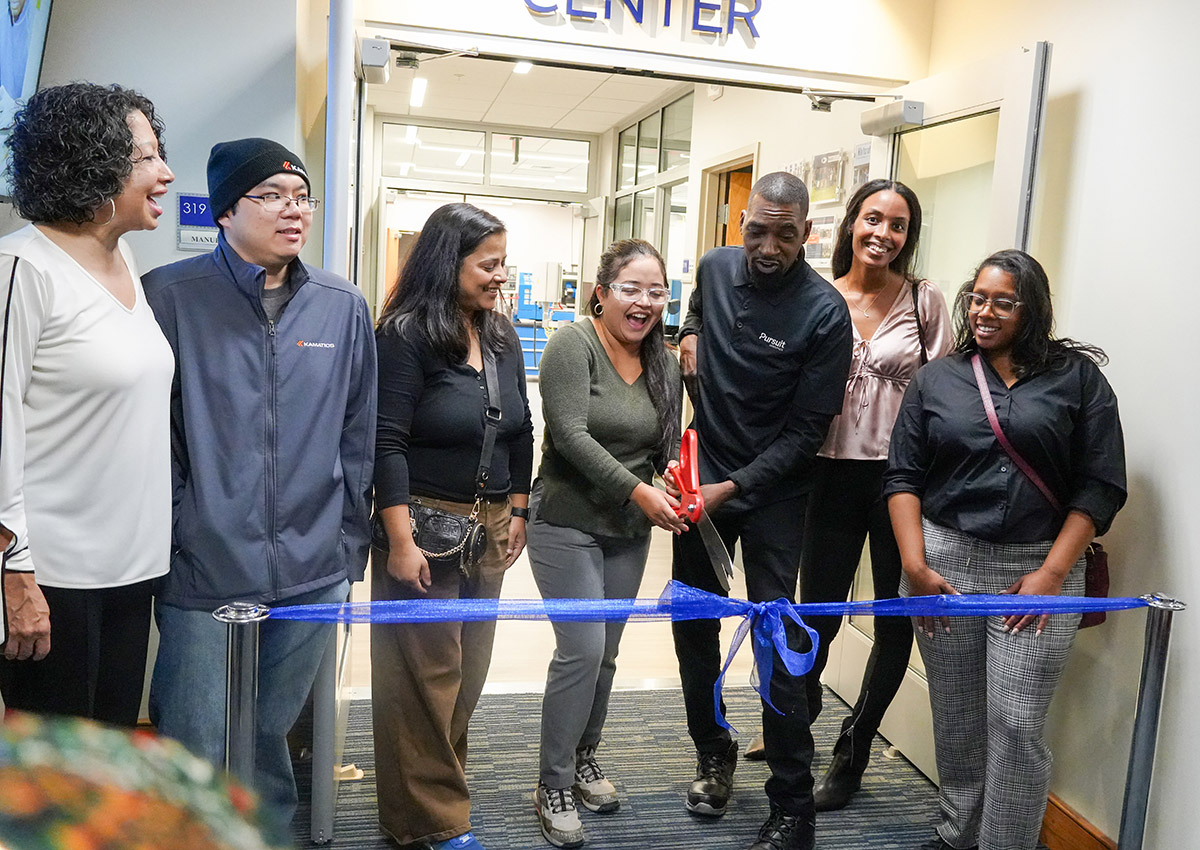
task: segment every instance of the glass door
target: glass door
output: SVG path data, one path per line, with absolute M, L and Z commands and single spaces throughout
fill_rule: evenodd
M 949 298 L 985 256 L 1001 248 L 1027 248 L 1039 143 L 1051 46 L 1044 42 L 1020 53 L 998 57 L 908 84 L 888 94 L 924 104 L 921 126 L 883 131 L 872 139 L 870 176 L 893 178 L 912 187 L 922 202 L 923 218 L 918 273 L 936 283 Z M 879 731 L 916 766 L 936 781 L 928 687 L 915 646 L 909 672 Z M 857 698 L 874 636 L 871 618 L 848 618 L 832 647 L 823 681 L 851 705 Z M 873 598 L 869 558 L 865 552 L 852 593 L 854 599 Z

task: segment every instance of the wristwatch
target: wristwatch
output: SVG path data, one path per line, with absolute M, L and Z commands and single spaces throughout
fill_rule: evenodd
M 520 507 L 514 506 L 510 508 L 511 516 L 525 520 L 528 520 L 529 516 L 529 509 L 526 507 Z

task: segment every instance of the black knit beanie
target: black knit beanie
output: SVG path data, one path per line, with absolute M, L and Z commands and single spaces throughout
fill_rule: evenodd
M 311 193 L 311 182 L 302 161 L 296 155 L 277 143 L 263 138 L 248 138 L 219 143 L 212 148 L 207 166 L 207 176 L 212 219 L 216 222 L 248 191 L 266 179 L 278 173 L 293 173 L 303 178 Z

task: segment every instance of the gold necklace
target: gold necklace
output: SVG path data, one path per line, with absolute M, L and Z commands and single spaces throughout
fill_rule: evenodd
M 858 303 L 853 304 L 854 307 L 866 317 L 870 317 L 869 311 L 878 299 L 889 287 L 891 283 L 888 283 L 877 292 L 865 309 L 861 307 Z

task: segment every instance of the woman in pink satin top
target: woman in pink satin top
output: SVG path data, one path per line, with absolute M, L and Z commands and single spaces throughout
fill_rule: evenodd
M 833 259 L 834 285 L 847 301 L 854 323 L 853 361 L 842 412 L 835 418 L 818 457 L 805 522 L 805 542 L 801 565 L 801 598 L 803 602 L 846 601 L 865 543 L 869 539 L 875 598 L 897 598 L 901 571 L 900 558 L 881 490 L 891 432 L 907 385 L 923 363 L 948 353 L 953 343 L 945 298 L 933 283 L 915 278 L 912 271 L 921 227 L 921 207 L 913 191 L 899 182 L 873 179 L 854 192 L 839 228 Z M 876 617 L 875 638 L 858 702 L 843 723 L 828 771 L 814 790 L 817 812 L 842 808 L 859 788 L 875 733 L 905 674 L 912 644 L 912 629 L 907 617 Z M 820 635 L 820 647 L 812 673 L 807 676 L 810 718 L 815 718 L 821 707 L 820 675 L 841 622 L 841 617 L 806 618 Z

